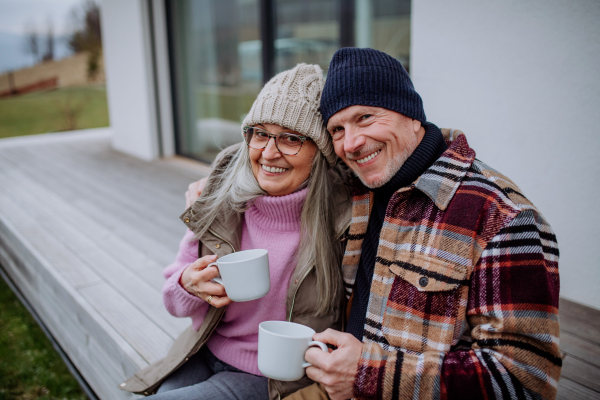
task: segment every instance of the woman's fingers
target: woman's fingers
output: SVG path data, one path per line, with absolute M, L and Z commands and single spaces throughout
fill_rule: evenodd
M 199 283 L 198 286 L 199 292 L 208 295 L 223 296 L 227 296 L 224 286 L 220 285 L 220 284 L 209 281 L 204 281 L 206 282 Z
M 196 295 L 204 299 L 211 295 L 220 297 L 227 296 L 225 289 L 223 286 L 211 280 L 219 275 L 218 270 L 215 266 L 210 266 L 194 272 L 192 279 L 194 283 L 194 291 Z
M 216 297 L 214 296 L 211 298 L 210 305 L 219 308 L 223 307 L 231 303 L 232 301 L 229 297 L 225 296 L 221 297 Z
M 193 295 L 201 297 L 198 285 L 203 279 L 202 273 L 210 263 L 216 261 L 217 257 L 216 255 L 210 255 L 198 259 L 193 263 L 187 266 L 183 272 L 180 279 L 180 285 L 188 292 Z M 203 280 L 205 281 L 211 279 L 215 276 L 213 271 L 213 276 Z
M 216 261 L 218 256 L 214 255 L 208 255 L 198 259 L 193 263 L 189 266 L 193 269 L 197 271 L 201 271 L 205 269 L 209 264 Z M 218 271 L 217 273 L 216 277 L 218 275 Z M 212 279 L 212 276 L 211 278 L 208 279 Z

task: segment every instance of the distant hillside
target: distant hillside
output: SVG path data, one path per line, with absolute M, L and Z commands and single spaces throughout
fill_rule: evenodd
M 8 70 L 32 66 L 34 63 L 33 57 L 25 53 L 23 44 L 24 40 L 23 35 L 19 35 L 10 33 L 0 32 L 0 74 Z M 66 37 L 58 37 L 55 46 L 55 59 L 61 59 L 71 54 L 66 44 Z

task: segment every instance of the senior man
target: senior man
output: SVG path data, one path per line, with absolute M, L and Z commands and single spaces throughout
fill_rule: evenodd
M 477 159 L 462 131 L 441 129 L 426 120 L 422 102 L 403 66 L 391 56 L 372 49 L 341 48 L 332 59 L 321 101 L 321 110 L 337 154 L 358 176 L 353 197 L 353 216 L 343 265 L 345 282 L 351 304 L 346 332 L 328 330 L 314 335 L 314 339 L 330 343 L 337 348 L 329 353 L 309 348 L 304 357 L 314 365 L 305 372 L 318 383 L 292 395 L 288 399 L 316 399 L 320 398 L 343 399 L 406 399 L 445 398 L 476 399 L 521 398 L 526 399 L 555 398 L 560 369 L 558 306 L 559 293 L 558 250 L 555 236 L 548 222 L 512 181 Z

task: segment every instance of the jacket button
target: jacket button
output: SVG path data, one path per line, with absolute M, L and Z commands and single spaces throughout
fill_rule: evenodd
M 184 222 L 187 223 L 191 222 L 190 221 L 189 218 L 185 218 Z
M 423 287 L 427 286 L 428 284 L 428 278 L 426 277 L 421 277 L 419 280 L 419 285 Z
M 120 387 L 125 387 L 126 385 L 126 383 L 122 383 L 121 382 Z
M 216 244 L 215 247 L 215 248 L 219 249 L 221 247 L 220 244 Z

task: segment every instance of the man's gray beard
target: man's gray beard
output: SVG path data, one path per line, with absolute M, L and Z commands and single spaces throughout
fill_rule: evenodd
M 384 185 L 392 179 L 397 173 L 405 162 L 412 154 L 418 145 L 417 138 L 412 135 L 410 141 L 402 152 L 388 163 L 385 168 L 385 172 L 383 176 L 379 179 L 377 179 L 371 183 L 367 184 L 361 175 L 355 171 L 353 171 L 355 175 L 359 178 L 364 185 L 369 188 L 372 189 L 378 188 Z M 385 149 L 383 147 L 382 151 Z

